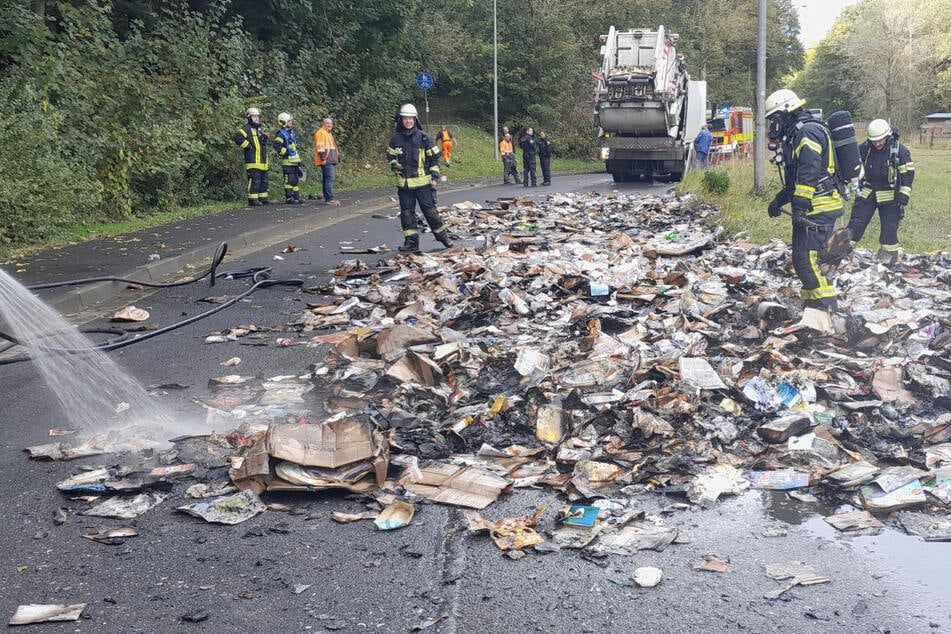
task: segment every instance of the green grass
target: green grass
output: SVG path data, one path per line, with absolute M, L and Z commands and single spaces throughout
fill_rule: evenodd
M 154 212 L 142 213 L 130 219 L 116 222 L 92 222 L 70 225 L 57 232 L 54 239 L 41 244 L 0 247 L 0 260 L 21 257 L 45 248 L 116 235 L 177 222 L 190 218 L 213 214 L 245 205 L 244 198 L 229 202 L 210 203 L 168 212 Z M 502 163 L 494 157 L 494 142 L 491 136 L 482 129 L 465 125 L 453 125 L 451 129 L 457 141 L 451 167 L 441 166 L 441 172 L 449 182 L 497 176 L 501 181 Z M 386 163 L 385 148 L 388 139 L 382 139 L 378 155 L 371 157 L 356 157 L 348 155 L 346 146 L 342 148 L 343 162 L 336 171 L 335 193 L 378 187 L 395 187 L 394 179 Z M 600 161 L 587 161 L 553 157 L 552 171 L 600 171 L 604 167 Z M 305 161 L 307 180 L 301 186 L 302 195 L 321 196 L 320 171 L 312 165 L 312 159 Z M 284 200 L 279 171 L 271 170 L 269 195 L 272 200 Z M 557 150 L 558 138 L 552 138 Z
M 911 200 L 899 230 L 899 242 L 907 252 L 928 253 L 949 249 L 951 242 L 951 217 L 947 195 L 951 188 L 951 150 L 914 146 L 910 146 L 916 172 Z M 786 216 L 774 219 L 768 217 L 766 211 L 768 203 L 780 188 L 780 184 L 776 167 L 767 164 L 766 193 L 762 196 L 753 195 L 753 164 L 751 160 L 736 160 L 719 166 L 729 172 L 731 185 L 726 194 L 716 195 L 705 191 L 702 182 L 703 172 L 691 171 L 686 175 L 680 187 L 682 192 L 695 194 L 701 201 L 721 208 L 718 218 L 730 236 L 744 232 L 753 243 L 765 243 L 774 238 L 790 239 L 790 219 Z M 879 230 L 877 213 L 865 233 L 859 247 L 877 249 Z M 846 213 L 839 226 L 846 224 L 850 214 L 851 202 L 846 202 Z

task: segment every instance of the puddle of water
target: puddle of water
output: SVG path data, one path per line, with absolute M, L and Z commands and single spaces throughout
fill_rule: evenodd
M 20 342 L 29 352 L 32 361 L 73 426 L 86 435 L 100 434 L 122 427 L 135 427 L 137 436 L 143 431 L 155 433 L 155 441 L 170 438 L 176 425 L 174 417 L 150 396 L 139 382 L 101 351 L 91 349 L 94 343 L 4 271 L 0 269 L 0 327 Z M 62 351 L 84 350 L 75 354 Z

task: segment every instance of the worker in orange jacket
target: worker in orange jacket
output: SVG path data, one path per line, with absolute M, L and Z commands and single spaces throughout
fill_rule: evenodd
M 499 150 L 501 158 L 503 162 L 503 184 L 511 184 L 510 177 L 514 177 L 515 183 L 522 183 L 517 169 L 513 143 L 511 134 L 505 133 L 502 139 L 499 143 Z
M 320 167 L 322 171 L 322 185 L 325 204 L 339 206 L 340 202 L 334 197 L 333 188 L 336 166 L 339 162 L 339 149 L 332 133 L 333 123 L 332 118 L 323 118 L 322 126 L 314 133 L 315 155 L 315 166 Z
M 441 126 L 441 130 L 436 136 L 436 142 L 440 144 L 442 157 L 447 167 L 451 166 L 452 151 L 455 144 L 455 138 L 446 126 Z

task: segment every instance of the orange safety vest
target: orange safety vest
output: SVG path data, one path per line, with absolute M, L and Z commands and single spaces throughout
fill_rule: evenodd
M 514 153 L 513 143 L 504 139 L 499 142 L 499 149 L 501 154 L 509 154 Z
M 314 133 L 315 151 L 315 166 L 320 166 L 326 163 L 335 164 L 339 163 L 339 153 L 333 134 L 322 127 Z M 325 150 L 325 158 L 321 159 L 319 152 Z

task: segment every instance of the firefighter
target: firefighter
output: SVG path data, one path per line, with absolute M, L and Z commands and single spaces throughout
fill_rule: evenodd
M 891 267 L 899 257 L 898 227 L 905 214 L 905 209 L 908 204 L 914 178 L 914 167 L 909 150 L 899 142 L 898 135 L 884 118 L 870 121 L 867 131 L 867 140 L 859 146 L 859 152 L 865 174 L 860 183 L 860 189 L 852 209 L 849 223 L 853 244 L 860 240 L 877 208 L 880 220 L 879 250 L 876 258 Z
M 293 118 L 291 114 L 283 112 L 278 115 L 278 121 L 281 126 L 275 134 L 274 148 L 281 159 L 283 178 L 283 185 L 286 204 L 301 204 L 299 182 L 302 173 L 301 158 L 298 152 L 296 134 L 293 128 Z
M 514 178 L 516 183 L 522 183 L 517 169 L 511 133 L 505 132 L 502 139 L 499 143 L 499 148 L 500 156 L 503 162 L 503 184 L 511 184 L 510 177 Z
M 775 218 L 782 214 L 782 207 L 789 202 L 792 208 L 792 260 L 795 271 L 802 284 L 801 295 L 805 306 L 835 311 L 837 307 L 835 288 L 819 269 L 819 253 L 833 233 L 836 219 L 843 215 L 843 204 L 835 182 L 835 156 L 830 133 L 804 106 L 806 102 L 789 89 L 781 89 L 771 94 L 765 102 L 766 116 L 769 123 L 769 138 L 782 146 L 777 151 L 777 163 L 781 165 L 781 175 L 784 187 L 768 206 L 768 215 Z
M 437 241 L 447 248 L 452 246 L 447 228 L 442 222 L 436 209 L 435 189 L 440 177 L 439 164 L 440 152 L 432 137 L 422 130 L 419 123 L 417 110 L 413 104 L 405 104 L 400 109 L 396 119 L 395 132 L 389 142 L 387 153 L 389 165 L 396 176 L 400 209 L 400 220 L 405 242 L 398 250 L 405 253 L 419 253 L 419 233 L 415 212 L 417 202 Z
M 522 150 L 524 187 L 537 187 L 536 166 L 536 162 L 537 146 L 532 127 L 528 127 L 519 142 L 520 147 Z
M 234 143 L 244 150 L 244 159 L 247 176 L 247 193 L 249 206 L 269 205 L 268 194 L 268 167 L 267 144 L 269 134 L 261 129 L 261 112 L 258 108 L 250 107 L 247 111 L 247 123 L 234 135 Z

